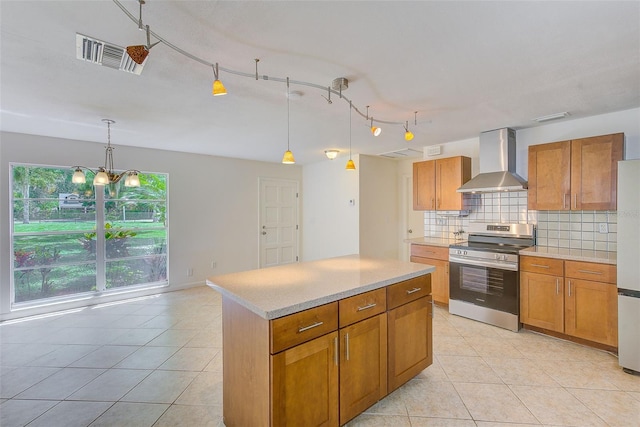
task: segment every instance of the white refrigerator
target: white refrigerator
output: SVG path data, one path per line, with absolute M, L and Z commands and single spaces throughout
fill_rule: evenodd
M 640 160 L 619 161 L 618 167 L 617 224 L 617 275 L 618 297 L 618 340 L 619 364 L 626 372 L 633 371 L 640 372 Z

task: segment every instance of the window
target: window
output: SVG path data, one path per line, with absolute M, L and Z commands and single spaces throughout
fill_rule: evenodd
M 12 248 L 13 254 L 12 295 L 14 305 L 25 305 L 112 291 L 116 289 L 167 285 L 167 251 L 168 233 L 167 210 L 167 174 L 145 173 L 140 175 L 141 187 L 124 187 L 123 181 L 102 187 L 92 185 L 92 176 L 88 173 L 86 185 L 71 184 L 72 169 L 26 165 L 12 165 Z

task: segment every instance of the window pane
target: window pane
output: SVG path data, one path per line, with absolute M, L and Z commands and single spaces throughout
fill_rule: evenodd
M 106 271 L 107 289 L 130 286 L 141 284 L 166 281 L 166 255 L 159 255 L 145 258 L 111 261 L 107 262 Z
M 96 269 L 95 262 L 91 264 L 75 265 L 58 267 L 52 266 L 28 269 L 24 270 L 14 270 L 14 278 L 15 302 L 24 302 L 37 300 L 46 298 L 57 297 L 80 293 L 89 292 L 95 290 L 96 284 Z
M 106 221 L 112 223 L 118 223 L 120 226 L 132 228 L 145 227 L 164 227 L 166 207 L 166 202 L 153 200 L 124 200 L 120 200 L 107 202 Z
M 42 235 L 20 236 L 14 236 L 14 267 L 19 268 L 45 265 L 73 263 L 91 261 L 95 261 L 95 240 L 91 244 L 91 240 L 86 238 L 85 234 L 46 234 Z

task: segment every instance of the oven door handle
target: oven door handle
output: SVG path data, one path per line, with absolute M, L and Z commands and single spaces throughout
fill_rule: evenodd
M 451 263 L 455 263 L 461 265 L 469 265 L 476 266 L 480 267 L 493 268 L 501 270 L 518 271 L 518 266 L 517 264 L 498 262 L 494 262 L 483 259 L 471 258 L 461 258 L 451 255 L 450 254 L 449 261 Z

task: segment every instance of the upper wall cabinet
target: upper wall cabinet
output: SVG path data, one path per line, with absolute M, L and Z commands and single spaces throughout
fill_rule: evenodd
M 417 162 L 413 164 L 413 210 L 463 210 L 463 200 L 462 193 L 455 192 L 459 187 L 471 179 L 471 158 L 458 156 L 456 157 L 446 158 L 428 161 Z
M 624 141 L 624 133 L 608 135 L 530 146 L 528 154 L 528 208 L 534 210 L 617 210 L 617 162 L 623 159 Z

